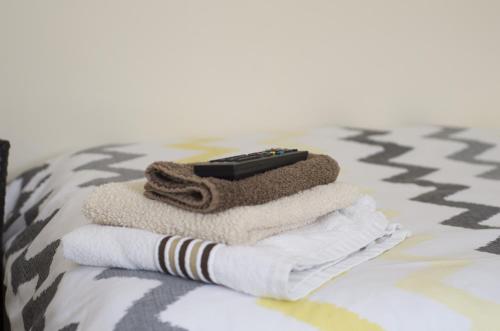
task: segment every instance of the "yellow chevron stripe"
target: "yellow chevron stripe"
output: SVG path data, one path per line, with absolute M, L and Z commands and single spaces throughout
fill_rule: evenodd
M 167 146 L 184 150 L 191 150 L 196 151 L 201 153 L 195 155 L 184 158 L 176 161 L 184 164 L 185 163 L 202 162 L 224 156 L 230 153 L 238 152 L 238 149 L 235 148 L 221 147 L 210 145 L 213 143 L 222 140 L 217 138 L 203 138 L 199 139 L 195 139 L 189 140 L 183 143 L 169 145 Z
M 286 315 L 306 323 L 316 328 L 321 331 L 346 330 L 371 331 L 378 331 L 383 330 L 380 326 L 374 323 L 360 317 L 356 314 L 344 308 L 328 303 L 315 302 L 305 299 L 293 302 L 268 299 L 259 299 L 257 303 L 266 308 L 278 311 Z
M 390 220 L 397 217 L 399 214 L 399 212 L 395 210 L 391 209 L 377 209 L 384 214 L 386 218 Z
M 316 153 L 319 154 L 325 152 L 316 147 L 299 143 L 297 139 L 302 137 L 308 133 L 304 131 L 289 131 L 285 132 L 272 133 L 270 137 L 259 142 L 269 147 L 295 148 L 308 151 L 312 153 Z
M 440 257 L 428 257 L 406 254 L 402 252 L 432 238 L 429 236 L 414 236 L 384 254 L 382 258 L 414 262 L 426 262 L 429 264 L 420 270 L 412 273 L 397 283 L 398 287 L 433 299 L 445 305 L 451 309 L 468 318 L 471 322 L 471 330 L 492 330 L 493 327 L 500 325 L 500 305 L 496 303 L 476 296 L 461 289 L 453 287 L 445 283 L 445 279 L 461 269 L 471 265 L 472 261 L 464 259 L 448 259 Z

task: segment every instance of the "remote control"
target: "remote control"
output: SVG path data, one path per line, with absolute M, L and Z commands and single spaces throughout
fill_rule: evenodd
M 273 169 L 291 164 L 306 159 L 308 155 L 308 151 L 299 151 L 296 149 L 273 148 L 264 151 L 218 159 L 203 163 L 195 164 L 194 169 L 195 174 L 202 177 L 214 177 L 233 180 L 241 179 L 247 177 Z

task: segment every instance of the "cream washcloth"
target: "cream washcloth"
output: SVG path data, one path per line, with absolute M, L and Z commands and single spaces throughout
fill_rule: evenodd
M 399 224 L 389 224 L 383 213 L 377 212 L 374 200 L 369 197 L 362 197 L 353 206 L 323 216 L 314 223 L 299 229 L 273 236 L 249 246 L 230 246 L 176 236 L 165 236 L 138 229 L 96 225 L 86 225 L 64 236 L 62 240 L 65 257 L 79 264 L 103 267 L 114 267 L 160 271 L 173 275 L 196 280 L 223 285 L 252 295 L 292 300 L 300 299 L 333 277 L 388 250 L 406 238 L 410 232 L 400 229 Z
M 235 207 L 222 212 L 210 214 L 202 214 L 188 211 L 154 200 L 147 198 L 143 195 L 145 180 L 138 180 L 124 183 L 111 183 L 97 187 L 89 196 L 83 208 L 83 213 L 95 224 L 120 226 L 143 229 L 161 234 L 197 238 L 220 243 L 233 244 L 243 244 L 254 243 L 259 240 L 282 232 L 301 227 L 314 221 L 319 217 L 335 210 L 350 206 L 360 195 L 358 189 L 353 185 L 337 182 L 325 185 L 320 185 L 304 191 L 259 205 Z

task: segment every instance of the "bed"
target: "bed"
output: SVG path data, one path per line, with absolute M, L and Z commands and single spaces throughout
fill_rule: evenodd
M 98 146 L 58 157 L 25 172 L 7 185 L 3 228 L 3 245 L 6 327 L 15 330 L 219 330 L 494 330 L 500 330 L 500 135 L 496 132 L 465 128 L 426 126 L 380 130 L 327 127 L 302 132 L 244 135 L 223 139 L 198 139 L 149 144 L 135 143 Z M 253 297 L 218 286 L 200 283 L 153 272 L 79 266 L 63 259 L 60 236 L 88 222 L 79 211 L 86 195 L 98 184 L 141 178 L 147 164 L 160 159 L 193 162 L 263 149 L 269 146 L 294 147 L 333 155 L 342 166 L 340 180 L 358 185 L 366 193 L 374 196 L 385 215 L 411 230 L 412 236 L 392 250 L 333 279 L 304 299 L 292 302 Z

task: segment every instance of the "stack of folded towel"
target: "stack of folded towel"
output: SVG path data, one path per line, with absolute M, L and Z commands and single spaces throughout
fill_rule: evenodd
M 300 299 L 334 276 L 384 252 L 402 241 L 409 233 L 396 224 L 389 224 L 384 215 L 376 210 L 375 201 L 370 197 L 361 195 L 355 186 L 335 181 L 340 171 L 337 162 L 328 156 L 311 154 L 306 160 L 237 181 L 199 177 L 194 174 L 192 165 L 167 162 L 155 162 L 146 169 L 146 180 L 106 184 L 95 189 L 88 198 L 82 211 L 93 224 L 84 226 L 63 237 L 64 253 L 67 258 L 84 265 L 160 271 L 169 274 L 195 280 L 223 285 L 252 295 L 293 300 Z

